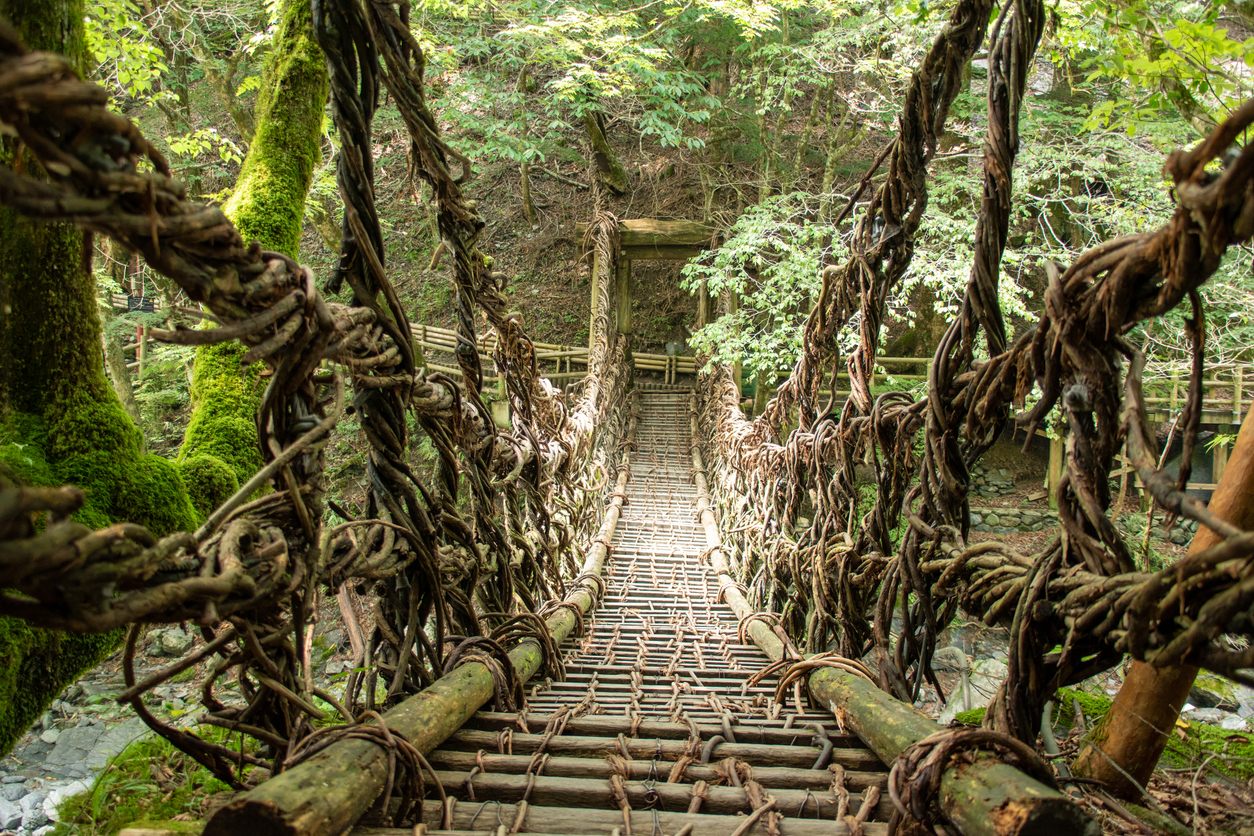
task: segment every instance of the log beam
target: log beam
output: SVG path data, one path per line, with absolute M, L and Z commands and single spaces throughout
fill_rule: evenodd
M 231 801 L 208 819 L 204 836 L 334 836 L 346 832 L 374 803 L 389 779 L 388 754 L 382 746 L 366 740 L 350 738 L 334 743 L 293 768 L 274 777 Z M 481 662 L 466 662 L 383 715 L 384 723 L 426 755 L 458 731 L 495 693 L 492 672 Z M 622 510 L 631 465 L 625 451 L 602 526 L 586 554 L 582 572 L 600 577 Z M 527 681 L 543 666 L 543 651 L 537 640 L 522 640 L 508 655 L 521 681 Z M 576 629 L 576 616 L 570 607 L 559 607 L 545 622 L 555 645 L 559 645 Z M 586 579 L 574 585 L 564 600 L 586 615 L 596 604 L 595 580 Z M 628 451 L 635 431 L 634 410 L 627 429 Z
M 965 835 L 985 836 L 997 834 L 1099 834 L 1098 824 L 1064 795 L 991 756 L 980 755 L 969 764 L 948 768 L 942 776 L 940 806 Z M 861 677 L 833 668 L 819 668 L 808 677 L 808 688 L 812 699 L 838 716 L 886 763 L 891 763 L 910 745 L 940 730 L 940 726 Z M 692 464 L 697 493 L 698 514 L 706 536 L 709 564 L 717 576 L 721 596 L 743 622 L 755 612 L 732 577 L 710 501 L 702 454 L 694 439 L 700 438 L 695 401 L 691 408 Z M 784 642 L 761 618 L 746 622 L 748 636 L 774 661 L 785 657 Z

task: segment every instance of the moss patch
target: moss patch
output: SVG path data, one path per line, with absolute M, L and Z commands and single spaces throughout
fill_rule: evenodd
M 290 0 L 283 5 L 282 18 L 261 87 L 257 110 L 257 128 L 232 195 L 223 208 L 246 241 L 256 241 L 264 248 L 296 258 L 303 226 L 305 200 L 320 158 L 328 80 L 324 56 L 314 37 L 310 3 Z M 208 467 L 203 459 L 193 467 L 190 462 L 204 456 L 214 457 L 233 471 L 238 484 L 247 480 L 261 465 L 255 418 L 261 395 L 260 366 L 241 366 L 244 349 L 235 343 L 198 349 L 193 373 L 192 412 L 180 456 L 186 479 Z M 206 495 L 196 497 L 197 508 L 204 514 L 224 486 L 221 469 L 214 467 L 215 480 Z
M 321 154 L 321 140 L 328 86 L 325 58 L 313 35 L 311 5 L 306 2 L 286 2 L 276 38 L 272 60 L 266 70 L 257 112 L 257 127 L 235 189 L 224 209 L 246 240 L 260 242 L 262 247 L 296 257 L 303 225 L 305 199 Z
M 193 506 L 202 517 L 206 517 L 216 508 L 238 490 L 240 483 L 233 469 L 221 459 L 213 455 L 201 454 L 180 461 L 179 467 Z
M 6 661 L 0 668 L 0 752 L 7 752 L 35 721 L 66 684 L 84 670 L 91 668 L 108 656 L 121 640 L 121 631 L 90 635 L 67 634 L 62 632 L 32 628 L 22 621 L 0 617 L 0 658 Z
M 44 431 L 45 422 L 37 416 L 21 413 L 9 415 L 0 424 L 0 470 L 9 478 L 31 485 L 75 484 L 87 491 L 88 501 L 75 517 L 93 528 L 106 526 L 118 519 L 134 520 L 159 534 L 196 527 L 197 517 L 175 465 L 155 455 L 140 453 L 138 433 L 124 412 L 114 404 L 84 404 L 83 414 L 93 416 L 95 421 L 59 420 L 52 431 Z M 0 700 L 0 752 L 7 752 L 66 685 L 107 656 L 121 640 L 121 631 L 95 635 L 74 635 L 34 628 L 16 620 L 0 618 Z M 51 448 L 72 455 L 60 462 L 46 452 Z
M 1167 744 L 1159 765 L 1174 768 L 1198 768 L 1204 763 L 1219 773 L 1244 781 L 1254 778 L 1254 735 L 1229 731 L 1214 725 L 1197 721 L 1186 721 L 1179 724 Z M 1054 714 L 1056 734 L 1061 736 L 1069 732 L 1073 724 L 1077 704 L 1090 728 L 1102 722 L 1108 713 L 1112 702 L 1111 698 L 1072 688 L 1060 689 Z M 979 708 L 955 714 L 955 722 L 966 726 L 979 726 L 983 721 L 986 709 Z
M 133 742 L 113 760 L 88 791 L 65 801 L 59 811 L 61 820 L 54 832 L 58 836 L 100 836 L 116 834 L 123 828 L 145 821 L 160 821 L 163 829 L 174 829 L 167 820 L 180 816 L 193 819 L 203 819 L 209 798 L 230 789 L 193 760 L 179 752 L 163 739 L 150 735 Z M 188 833 L 201 832 L 198 825 L 184 821 Z

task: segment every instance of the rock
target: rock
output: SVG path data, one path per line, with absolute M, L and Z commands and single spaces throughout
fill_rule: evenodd
M 49 728 L 41 733 L 40 740 L 51 745 L 56 743 L 61 733 L 57 728 Z
M 1185 707 L 1192 709 L 1185 712 L 1189 720 L 1208 723 L 1217 725 L 1221 724 L 1224 719 L 1229 716 L 1226 712 L 1215 708 L 1199 708 Z
M 59 808 L 66 799 L 89 790 L 89 784 L 82 780 L 75 780 L 51 790 L 48 794 L 43 803 L 44 812 L 50 821 L 59 821 Z
M 1224 730 L 1237 731 L 1244 730 L 1247 725 L 1247 721 L 1238 715 L 1229 715 L 1220 721 L 1220 725 Z
M 1005 662 L 1000 659 L 988 658 L 978 658 L 973 663 L 970 677 L 972 688 L 977 691 L 991 695 L 1001 686 L 1007 676 L 1008 668 Z
M 983 515 L 979 513 L 972 512 L 970 515 L 970 522 L 972 527 L 976 527 L 980 526 L 983 522 Z
M 326 632 L 324 638 L 327 644 L 333 648 L 340 648 L 345 643 L 344 632 L 337 628 L 332 628 Z
M 1227 712 L 1237 711 L 1239 706 L 1235 699 L 1199 684 L 1195 683 L 1189 693 L 1188 702 L 1200 709 L 1207 709 L 1212 708 Z
M 37 829 L 31 833 L 31 836 L 51 836 L 56 830 L 55 826 L 51 825 L 47 825 Z
M 0 798 L 0 831 L 16 830 L 22 824 L 24 816 L 21 806 L 16 801 Z
M 150 647 L 150 651 L 157 655 L 168 657 L 181 657 L 190 651 L 195 642 L 195 637 L 189 632 L 178 626 L 158 630 Z
M 0 784 L 20 784 L 25 783 L 26 779 L 22 776 L 18 775 L 4 775 L 0 780 Z
M 26 830 L 34 830 L 47 824 L 49 820 L 43 808 L 43 803 L 48 794 L 40 789 L 23 797 L 19 803 L 23 814 L 22 825 Z
M 961 648 L 953 646 L 939 648 L 933 655 L 933 668 L 937 670 L 954 671 L 970 670 L 970 661 L 966 653 Z
M 0 785 L 0 799 L 10 802 L 16 803 L 28 792 L 23 784 L 19 783 L 8 784 Z
M 1001 520 L 997 513 L 989 513 L 984 519 L 984 523 L 988 526 L 996 526 L 1001 524 Z
M 45 759 L 46 765 L 53 767 L 74 765 L 83 762 L 99 741 L 104 731 L 101 726 L 84 724 L 64 730 L 59 736 L 53 749 Z

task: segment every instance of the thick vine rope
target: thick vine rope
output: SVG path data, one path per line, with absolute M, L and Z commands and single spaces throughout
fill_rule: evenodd
M 807 326 L 803 357 L 775 403 L 756 422 L 744 419 L 730 374 L 717 367 L 703 377 L 698 391 L 725 541 L 758 605 L 782 613 L 786 628 L 812 651 L 831 648 L 854 659 L 873 653 L 881 687 L 910 700 L 931 676 L 930 660 L 937 636 L 960 607 L 986 621 L 1011 626 L 1010 675 L 987 718 L 990 725 L 1030 742 L 1038 729 L 1042 706 L 1056 688 L 1109 668 L 1126 653 L 1159 665 L 1198 664 L 1243 680 L 1254 653 L 1227 635 L 1254 636 L 1249 610 L 1254 602 L 1254 535 L 1223 524 L 1181 491 L 1188 472 L 1172 477 L 1160 471 L 1140 387 L 1144 359 L 1123 337 L 1132 327 L 1189 302 L 1195 358 L 1182 429 L 1187 457 L 1196 433 L 1202 371 L 1200 287 L 1214 272 L 1227 249 L 1254 236 L 1254 148 L 1235 145 L 1254 121 L 1254 101 L 1246 104 L 1193 149 L 1172 153 L 1166 165 L 1177 203 L 1175 215 L 1161 230 L 1110 241 L 1081 255 L 1066 271 L 1051 268 L 1041 322 L 1009 346 L 997 298 L 997 275 L 1007 235 L 1019 108 L 1044 18 L 1040 2 L 1016 0 L 1002 9 L 991 34 L 984 197 L 976 235 L 976 254 L 961 312 L 938 346 L 924 401 L 893 392 L 871 400 L 862 376 L 874 360 L 882 305 L 905 268 L 899 261 L 881 270 L 859 242 L 884 209 L 873 198 L 855 229 L 855 254 L 844 267 L 825 270 L 823 291 Z M 1037 555 L 1021 555 L 996 542 L 966 543 L 969 470 L 1035 388 L 1040 400 L 1018 420 L 1031 431 L 1056 407 L 1068 426 L 1067 471 L 1060 489 L 1059 536 Z M 1123 445 L 1158 505 L 1215 529 L 1224 542 L 1158 573 L 1139 573 L 1109 513 L 1108 471 Z M 851 394 L 846 403 L 811 412 L 819 380 L 835 371 L 833 336 L 848 320 L 855 298 L 860 299 L 860 348 L 850 364 Z M 911 90 L 949 90 L 948 79 L 933 76 L 962 68 L 925 63 L 912 79 Z M 853 468 L 862 461 L 875 467 L 874 506 L 860 510 Z M 918 193 L 914 178 L 890 169 L 877 194 Z M 913 145 L 919 130 L 909 109 L 887 157 Z M 940 54 L 977 4 L 963 2 L 932 51 Z M 770 440 L 795 405 L 800 426 L 782 444 Z M 910 242 L 897 242 L 893 257 L 908 256 Z M 981 334 L 991 359 L 976 356 Z
M 128 120 L 108 110 L 105 91 L 77 78 L 63 58 L 27 51 L 9 29 L 0 30 L 0 119 L 40 162 L 43 176 L 0 168 L 0 200 L 31 216 L 70 221 L 125 242 L 205 307 L 219 325 L 214 330 L 163 332 L 162 338 L 195 344 L 238 339 L 271 370 L 258 421 L 267 465 L 197 531 L 159 539 L 128 523 L 95 532 L 71 519 L 84 497 L 75 487 L 0 486 L 0 611 L 43 626 L 89 631 L 154 622 L 199 623 L 206 643 L 163 671 L 137 682 L 133 665 L 140 629 L 133 626 L 126 653 L 127 699 L 155 729 L 230 783 L 244 783 L 249 765 L 280 769 L 330 707 L 350 723 L 374 706 L 380 676 L 390 701 L 412 693 L 443 671 L 452 646 L 447 635 L 483 635 L 477 612 L 525 613 L 562 590 L 562 573 L 589 538 L 617 444 L 628 377 L 625 342 L 608 327 L 609 293 L 598 298 L 588 382 L 572 404 L 538 376 L 532 347 L 519 320 L 504 313 L 502 283 L 473 242 L 480 225 L 447 170 L 448 153 L 422 97 L 422 53 L 404 28 L 407 4 L 371 2 L 315 4 L 318 34 L 330 64 L 335 116 L 344 148 L 338 176 L 346 205 L 345 248 L 330 289 L 348 285 L 352 305 L 325 300 L 310 273 L 291 260 L 248 246 L 218 209 L 191 202 L 163 159 Z M 391 90 L 412 132 L 417 173 L 433 186 L 446 245 L 454 249 L 463 341 L 474 345 L 477 309 L 498 332 L 498 365 L 508 383 L 515 418 L 512 430 L 497 430 L 475 385 L 463 389 L 421 367 L 403 311 L 387 278 L 373 191 L 370 124 L 381 85 Z M 350 581 L 374 583 L 380 599 L 364 677 L 351 677 L 344 701 L 313 687 L 306 642 L 319 595 Z M 368 498 L 354 518 L 323 532 L 322 443 L 349 404 L 339 370 L 346 374 L 370 449 Z M 252 738 L 253 746 L 229 748 L 164 723 L 143 708 L 143 695 L 161 682 L 207 659 L 204 721 Z M 409 462 L 408 412 L 440 453 L 440 479 L 426 485 Z M 599 240 L 617 225 L 600 219 L 595 243 L 610 269 L 617 249 Z M 477 382 L 476 361 L 459 352 L 467 382 Z M 239 684 L 235 695 L 220 688 L 229 679 Z

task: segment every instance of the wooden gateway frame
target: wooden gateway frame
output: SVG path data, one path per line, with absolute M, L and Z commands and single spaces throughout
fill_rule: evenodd
M 632 267 L 635 260 L 685 260 L 695 257 L 711 247 L 716 235 L 714 228 L 699 222 L 684 220 L 630 219 L 619 222 L 620 246 L 612 288 L 616 323 L 620 334 L 633 334 L 632 313 L 633 286 Z M 590 289 L 591 309 L 595 311 L 595 302 L 603 281 L 607 278 L 594 253 Z M 697 327 L 705 325 L 709 317 L 709 297 L 703 285 L 698 296 Z M 588 225 L 580 224 L 581 235 Z

